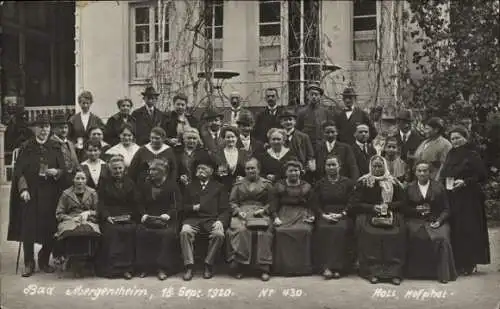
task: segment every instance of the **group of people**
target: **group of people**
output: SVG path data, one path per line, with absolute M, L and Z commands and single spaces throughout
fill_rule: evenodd
M 307 105 L 297 110 L 278 105 L 278 90 L 271 88 L 265 91 L 267 108 L 256 116 L 243 107 L 239 93 L 230 94 L 231 109 L 225 114 L 209 109 L 200 120 L 187 113 L 188 98 L 180 93 L 173 98 L 174 111 L 167 114 L 155 107 L 159 94 L 149 86 L 143 93 L 145 105 L 132 112 L 132 100 L 124 99 L 117 101 L 119 111 L 105 122 L 89 111 L 94 99 L 89 91 L 84 92 L 77 98 L 82 111 L 67 119 L 62 114 L 50 119 L 42 113 L 33 124 L 34 137 L 23 144 L 15 166 L 11 196 L 9 240 L 22 241 L 25 267 L 21 276 L 30 277 L 35 271 L 34 242 L 42 245 L 37 261 L 41 271 L 53 272 L 50 255 L 72 268 L 76 276 L 82 276 L 89 264 L 102 276 L 143 277 L 154 272 L 161 281 L 184 267 L 184 280 L 192 280 L 196 259 L 201 255 L 204 263 L 203 278 L 212 278 L 217 259 L 223 256 L 235 278 L 255 272 L 266 282 L 272 273 L 287 276 L 321 273 L 325 279 L 338 279 L 354 270 L 374 284 L 383 280 L 399 285 L 404 277 L 434 278 L 444 283 L 472 273 L 478 264 L 489 264 L 490 256 L 483 195 L 479 184 L 488 176 L 476 146 L 470 140 L 470 128 L 455 126 L 445 134 L 445 124 L 439 117 L 426 120 L 426 137 L 412 129 L 411 111 L 403 110 L 398 115 L 398 134 L 384 138 L 382 145 L 373 142 L 377 132 L 367 113 L 356 106 L 355 90 L 347 87 L 343 93 L 345 109 L 336 113 L 320 104 L 323 89 L 317 84 L 307 86 Z

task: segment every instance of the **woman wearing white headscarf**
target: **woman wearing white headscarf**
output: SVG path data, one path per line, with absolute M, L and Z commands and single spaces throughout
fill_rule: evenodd
M 398 180 L 390 175 L 386 161 L 382 156 L 376 155 L 371 158 L 369 166 L 369 173 L 359 179 L 349 202 L 349 210 L 357 214 L 356 225 L 356 233 L 358 245 L 358 254 L 360 275 L 368 279 L 373 285 L 381 280 L 389 280 L 395 285 L 401 284 L 403 266 L 405 258 L 405 235 L 404 222 L 398 213 L 404 199 L 404 194 L 402 186 Z

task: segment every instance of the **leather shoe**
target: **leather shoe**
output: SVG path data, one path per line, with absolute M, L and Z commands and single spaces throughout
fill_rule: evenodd
M 141 272 L 139 275 L 140 278 L 145 278 L 147 276 L 146 272 Z
M 167 276 L 165 272 L 161 270 L 159 271 L 158 272 L 157 276 L 160 281 L 166 280 L 167 278 Z
M 209 279 L 213 277 L 212 267 L 209 265 L 205 265 L 204 273 L 203 274 L 203 278 L 205 279 Z
M 264 281 L 268 281 L 270 280 L 270 276 L 267 272 L 263 272 L 261 275 L 261 280 Z
M 380 280 L 376 277 L 371 277 L 369 281 L 370 281 L 371 284 L 377 284 L 379 281 Z
M 341 276 L 339 272 L 335 272 L 332 274 L 332 278 L 335 279 L 340 279 Z
M 243 278 L 243 274 L 240 272 L 238 272 L 234 274 L 234 277 L 237 279 L 242 279 Z
M 133 279 L 132 278 L 132 274 L 129 272 L 125 272 L 123 275 L 123 277 L 127 280 Z
M 332 279 L 333 275 L 330 269 L 325 269 L 323 273 L 323 276 L 325 280 L 327 280 Z
M 439 282 L 443 284 L 447 284 L 448 282 L 448 280 L 442 279 L 444 280 L 439 280 Z
M 400 285 L 401 283 L 401 279 L 399 278 L 393 278 L 391 281 L 393 285 Z
M 24 268 L 22 273 L 22 277 L 31 277 L 35 270 L 34 263 L 28 263 Z
M 187 268 L 183 276 L 183 280 L 186 281 L 190 281 L 193 277 L 193 270 L 191 268 Z

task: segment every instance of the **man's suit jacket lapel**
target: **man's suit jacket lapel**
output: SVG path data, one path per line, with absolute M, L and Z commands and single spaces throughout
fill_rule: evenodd
M 214 180 L 211 179 L 204 190 L 202 190 L 201 185 L 202 184 L 198 181 L 197 187 L 199 191 L 200 201 L 200 205 L 205 204 L 210 202 L 214 195 L 217 191 L 215 188 Z

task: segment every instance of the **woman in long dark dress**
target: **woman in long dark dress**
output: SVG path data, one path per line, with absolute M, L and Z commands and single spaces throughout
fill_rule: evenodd
M 125 166 L 123 158 L 119 156 L 110 157 L 109 167 L 110 177 L 105 178 L 99 186 L 98 191 L 99 200 L 98 211 L 102 235 L 98 263 L 98 269 L 100 274 L 107 277 L 122 276 L 126 279 L 131 279 L 134 265 L 135 257 L 136 221 L 138 216 L 135 201 L 135 185 L 133 181 L 125 175 Z
M 141 273 L 139 277 L 145 277 L 148 272 L 153 270 L 157 272 L 157 276 L 159 280 L 165 280 L 167 276 L 173 273 L 180 264 L 180 246 L 177 237 L 178 227 L 177 211 L 178 213 L 178 205 L 182 205 L 182 197 L 175 179 L 168 179 L 168 162 L 156 159 L 151 162 L 148 179 L 138 187 L 136 200 L 141 218 L 141 223 L 137 229 L 136 254 L 136 263 L 137 267 Z
M 403 276 L 402 272 L 406 253 L 405 247 L 406 241 L 406 234 L 404 222 L 399 213 L 404 197 L 403 189 L 400 183 L 390 175 L 385 159 L 378 155 L 374 155 L 370 161 L 369 166 L 370 172 L 359 179 L 349 202 L 349 210 L 357 214 L 355 230 L 358 247 L 359 272 L 361 276 L 367 278 L 373 284 L 385 279 L 389 280 L 395 285 L 400 285 Z M 392 223 L 389 221 L 392 216 Z
M 84 171 L 79 167 L 75 172 L 73 179 L 73 185 L 62 193 L 57 206 L 56 212 L 56 216 L 58 223 L 58 229 L 55 235 L 60 248 L 59 253 L 66 258 L 72 269 L 75 277 L 82 277 L 84 268 L 87 263 L 93 260 L 101 233 L 98 223 L 97 212 L 98 197 L 96 191 L 86 185 L 87 181 L 87 177 Z
M 236 180 L 244 176 L 245 174 L 244 162 L 248 159 L 249 155 L 245 150 L 236 148 L 239 134 L 237 127 L 224 127 L 221 131 L 221 136 L 224 140 L 224 147 L 215 151 L 214 157 L 217 167 L 216 178 L 220 183 L 224 184 L 228 191 L 230 192 Z
M 135 154 L 128 169 L 128 173 L 132 179 L 134 181 L 138 184 L 146 180 L 149 167 L 149 163 L 156 159 L 161 159 L 167 161 L 169 165 L 169 179 L 176 179 L 177 175 L 177 167 L 175 153 L 171 147 L 164 143 L 166 136 L 165 132 L 161 127 L 156 127 L 151 130 L 149 143 L 141 147 Z
M 229 200 L 233 215 L 231 221 L 229 229 L 227 231 L 227 238 L 228 260 L 232 265 L 236 278 L 242 278 L 244 267 L 256 269 L 261 272 L 261 278 L 264 282 L 269 280 L 270 267 L 272 264 L 272 244 L 273 238 L 272 227 L 269 216 L 269 207 L 272 197 L 272 183 L 267 179 L 260 177 L 260 166 L 258 160 L 253 158 L 246 161 L 245 166 L 245 177 L 235 183 L 231 192 Z M 256 227 L 247 227 L 248 222 L 255 222 L 256 218 L 260 221 L 267 222 L 267 226 Z
M 53 245 L 53 236 L 57 228 L 55 213 L 58 199 L 61 192 L 64 180 L 63 173 L 65 165 L 60 145 L 49 139 L 50 129 L 50 122 L 47 115 L 43 114 L 37 118 L 34 125 L 35 137 L 22 145 L 15 167 L 10 202 L 8 241 L 23 241 L 23 247 L 25 268 L 22 273 L 22 277 L 28 277 L 32 275 L 35 269 L 34 243 L 38 243 L 43 245 L 38 254 L 38 264 L 40 269 L 45 272 L 53 272 L 54 268 L 48 264 Z
M 456 280 L 457 275 L 453 258 L 453 252 L 450 239 L 450 228 L 447 222 L 450 213 L 447 195 L 443 185 L 435 180 L 430 179 L 430 163 L 423 161 L 418 161 L 415 165 L 415 175 L 417 180 L 409 184 L 406 193 L 406 199 L 401 210 L 405 217 L 408 230 L 408 245 L 406 270 L 409 277 L 436 278 L 443 283 Z
M 340 169 L 341 163 L 338 157 L 332 154 L 327 157 L 324 164 L 326 175 L 315 184 L 313 198 L 316 210 L 316 227 L 314 236 L 315 260 L 322 272 L 325 279 L 339 278 L 349 265 L 349 261 L 348 249 L 353 237 L 353 224 L 352 219 L 347 216 L 347 209 L 349 197 L 353 191 L 355 182 L 350 179 L 340 175 Z
M 271 206 L 271 212 L 275 227 L 274 270 L 276 273 L 284 275 L 307 275 L 312 273 L 311 253 L 312 237 L 314 219 L 313 210 L 311 199 L 313 192 L 311 185 L 301 179 L 301 174 L 303 170 L 302 164 L 298 160 L 293 160 L 285 163 L 286 178 L 277 182 L 274 187 L 274 194 Z
M 460 274 L 467 275 L 472 273 L 477 264 L 490 264 L 490 258 L 489 239 L 484 205 L 485 197 L 479 184 L 486 179 L 487 173 L 478 153 L 467 147 L 468 131 L 462 127 L 455 127 L 450 132 L 450 137 L 453 147 L 446 158 L 441 175 L 443 181 L 448 182 L 446 186 L 452 215 L 450 219 L 451 231 L 451 238 L 456 268 Z
M 261 164 L 261 174 L 267 179 L 273 182 L 284 178 L 284 164 L 294 158 L 294 154 L 289 148 L 285 146 L 285 142 L 287 135 L 283 129 L 273 128 L 268 131 L 268 138 L 270 147 L 260 155 L 257 158 Z

